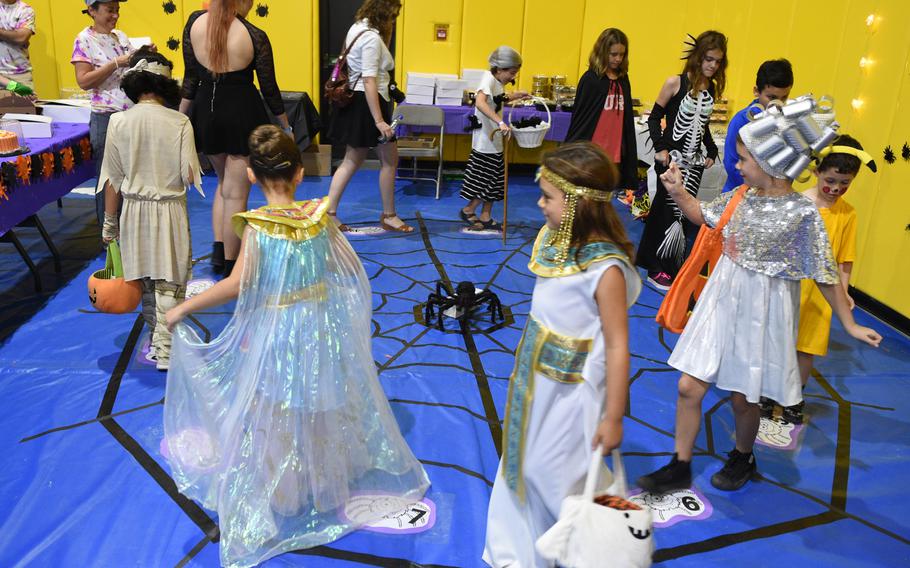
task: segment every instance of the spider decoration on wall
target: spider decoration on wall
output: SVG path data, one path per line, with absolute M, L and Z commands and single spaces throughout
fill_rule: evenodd
M 177 9 L 176 5 L 173 1 L 169 0 L 161 4 L 165 13 L 169 15 L 175 13 Z
M 893 164 L 896 160 L 895 154 L 890 145 L 884 149 L 883 155 L 885 162 L 889 164 Z
M 180 45 L 180 41 L 172 36 L 170 36 L 166 43 L 167 48 L 172 51 L 177 51 Z
M 258 4 L 256 8 L 256 15 L 259 17 L 264 18 L 268 17 L 269 13 L 269 9 L 268 5 L 262 4 Z
M 435 317 L 435 326 L 440 330 L 444 330 L 443 320 L 444 312 L 455 307 L 455 317 L 463 327 L 469 320 L 475 311 L 486 304 L 492 323 L 504 320 L 502 305 L 496 294 L 488 290 L 478 291 L 472 282 L 464 281 L 459 283 L 453 293 L 447 284 L 439 280 L 436 285 L 436 292 L 429 294 L 425 307 L 424 318 L 426 326 L 434 326 L 433 321 Z
M 910 161 L 910 145 L 906 142 L 905 142 L 902 147 L 901 151 L 901 155 L 904 161 Z

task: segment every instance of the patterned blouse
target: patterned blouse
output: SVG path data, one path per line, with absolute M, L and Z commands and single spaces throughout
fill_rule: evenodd
M 125 33 L 115 29 L 109 34 L 98 33 L 87 27 L 77 35 L 74 45 L 71 63 L 83 62 L 91 64 L 96 69 L 114 60 L 118 57 L 132 52 L 132 48 Z M 105 114 L 122 111 L 130 108 L 133 104 L 120 87 L 122 76 L 126 69 L 118 67 L 102 84 L 92 89 L 91 105 L 93 112 Z
M 24 28 L 28 29 L 34 34 L 36 30 L 34 9 L 26 3 L 20 1 L 12 4 L 0 3 L 0 29 L 10 31 L 20 30 Z M 30 61 L 27 47 L 6 42 L 0 42 L 0 74 L 7 75 L 18 75 L 32 72 L 32 66 Z

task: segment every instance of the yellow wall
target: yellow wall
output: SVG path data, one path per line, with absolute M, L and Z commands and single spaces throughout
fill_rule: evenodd
M 564 74 L 572 84 L 587 67 L 588 51 L 603 27 L 622 28 L 630 38 L 630 73 L 634 95 L 650 105 L 666 77 L 679 72 L 682 43 L 686 33 L 695 34 L 712 27 L 729 36 L 727 96 L 735 109 L 750 100 L 755 71 L 762 60 L 784 56 L 793 62 L 796 79 L 794 93 L 833 94 L 842 130 L 859 138 L 879 163 L 879 174 L 861 173 L 846 199 L 857 208 L 860 225 L 857 262 L 852 284 L 904 315 L 910 317 L 910 295 L 903 289 L 910 273 L 910 232 L 904 229 L 910 221 L 910 164 L 900 159 L 892 166 L 881 160 L 882 149 L 889 144 L 898 154 L 910 131 L 910 2 L 895 0 L 782 0 L 770 6 L 765 0 L 654 0 L 632 8 L 601 0 L 503 0 L 493 4 L 483 0 L 405 0 L 397 33 L 397 74 L 401 84 L 407 71 L 460 73 L 462 67 L 485 68 L 488 53 L 502 43 L 520 50 L 526 63 L 518 78 L 519 87 L 528 90 L 533 74 Z M 279 85 L 285 90 L 315 91 L 318 87 L 318 0 L 270 0 L 267 19 L 250 13 L 250 21 L 268 31 L 275 51 Z M 30 0 L 37 12 L 39 34 L 33 39 L 31 51 L 39 93 L 46 97 L 57 96 L 58 90 L 76 87 L 69 59 L 75 34 L 90 22 L 76 0 Z M 122 4 L 121 29 L 134 36 L 149 36 L 176 62 L 178 75 L 182 73 L 181 53 L 166 50 L 168 37 L 180 39 L 186 15 L 201 6 L 201 0 L 175 0 L 177 13 L 165 15 L 161 0 L 135 0 Z M 467 135 L 447 140 L 446 159 L 466 160 L 470 147 Z M 434 41 L 433 24 L 449 23 L 449 40 L 445 42 Z M 539 151 L 520 151 L 512 159 L 535 160 Z M 857 63 L 863 55 L 876 62 L 864 71 Z M 859 97 L 866 103 L 858 112 L 849 103 Z M 864 21 L 871 12 L 880 17 L 870 28 Z
M 268 17 L 259 17 L 254 9 L 249 15 L 249 21 L 268 32 L 276 58 L 276 71 L 280 88 L 286 91 L 306 91 L 311 93 L 318 82 L 318 0 L 272 0 L 258 3 L 269 5 Z M 88 16 L 81 14 L 84 3 L 75 0 L 27 0 L 36 10 L 38 32 L 32 42 L 30 51 L 35 73 L 36 87 L 40 96 L 50 98 L 68 94 L 77 88 L 73 67 L 69 63 L 76 34 L 92 22 Z M 135 0 L 121 4 L 121 17 L 117 27 L 132 37 L 150 36 L 161 52 L 175 63 L 175 76 L 183 76 L 182 49 L 170 50 L 167 46 L 170 38 L 181 41 L 184 24 L 188 15 L 203 6 L 202 0 L 174 0 L 175 11 L 168 15 L 163 8 L 164 0 Z
M 565 74 L 571 84 L 586 70 L 589 51 L 599 33 L 606 27 L 620 27 L 630 37 L 630 74 L 634 95 L 651 105 L 665 78 L 681 71 L 680 56 L 686 34 L 717 28 L 729 36 L 729 62 L 726 96 L 734 109 L 750 101 L 756 69 L 765 59 L 786 57 L 793 63 L 795 77 L 794 93 L 832 94 L 842 131 L 857 137 L 876 158 L 880 173 L 861 172 L 846 199 L 859 211 L 858 257 L 851 284 L 902 314 L 910 318 L 910 295 L 905 292 L 910 275 L 910 232 L 904 229 L 910 221 L 910 164 L 900 159 L 900 149 L 910 134 L 910 3 L 905 0 L 783 0 L 770 6 L 765 0 L 656 0 L 641 5 L 641 9 L 617 9 L 616 3 L 599 0 L 504 0 L 491 11 L 489 2 L 478 0 L 405 0 L 399 39 L 399 81 L 407 71 L 457 73 L 464 67 L 485 67 L 486 57 L 499 44 L 511 45 L 521 52 L 525 63 L 518 79 L 520 89 L 528 89 L 534 74 Z M 465 160 L 469 150 L 468 136 L 447 143 L 447 158 Z M 451 36 L 446 44 L 433 41 L 433 23 L 449 23 Z M 894 166 L 883 162 L 882 149 L 889 144 L 899 157 Z M 873 58 L 873 66 L 862 70 L 858 63 L 862 56 Z M 512 159 L 533 159 L 537 152 L 524 150 Z M 873 27 L 866 26 L 866 16 L 874 13 L 879 17 Z M 866 104 L 857 112 L 850 103 L 858 97 Z M 663 15 L 657 23 L 654 14 Z

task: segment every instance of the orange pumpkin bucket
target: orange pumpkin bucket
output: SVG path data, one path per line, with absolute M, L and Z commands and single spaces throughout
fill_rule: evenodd
M 118 314 L 129 313 L 136 309 L 141 299 L 142 292 L 140 283 L 136 281 L 124 281 L 120 250 L 117 241 L 111 241 L 108 246 L 105 268 L 95 272 L 88 278 L 88 293 L 91 304 L 99 311 L 105 313 Z

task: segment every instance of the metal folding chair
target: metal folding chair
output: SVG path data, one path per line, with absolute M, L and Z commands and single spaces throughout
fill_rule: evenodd
M 445 131 L 445 115 L 441 108 L 430 105 L 404 105 L 396 108 L 395 113 L 400 116 L 399 125 L 422 126 L 435 126 L 439 128 L 439 137 L 432 148 L 409 148 L 399 146 L 398 151 L 400 157 L 412 159 L 411 176 L 397 176 L 398 179 L 436 181 L 436 199 L 440 199 L 443 159 L 443 143 Z M 435 178 L 418 176 L 417 158 L 431 158 L 437 156 L 438 162 Z

